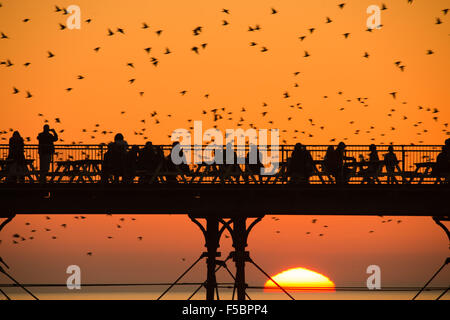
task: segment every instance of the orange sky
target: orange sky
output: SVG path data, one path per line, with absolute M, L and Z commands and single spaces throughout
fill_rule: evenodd
M 349 0 L 341 11 L 334 0 L 308 1 L 128 1 L 98 0 L 57 1 L 58 6 L 80 5 L 82 22 L 81 30 L 59 30 L 59 24 L 66 24 L 67 16 L 54 12 L 56 2 L 43 0 L 0 0 L 0 29 L 9 39 L 0 39 L 0 61 L 11 61 L 13 66 L 0 65 L 0 130 L 18 130 L 34 144 L 45 119 L 60 132 L 61 143 L 98 143 L 112 141 L 113 134 L 101 135 L 101 131 L 123 132 L 128 143 L 170 143 L 169 134 L 177 128 L 190 128 L 190 120 L 203 120 L 204 129 L 217 125 L 219 129 L 248 128 L 253 125 L 259 128 L 278 128 L 285 143 L 327 144 L 333 138 L 352 144 L 384 143 L 409 144 L 441 144 L 448 133 L 446 125 L 449 119 L 450 19 L 441 10 L 449 6 L 446 0 L 415 0 L 411 6 L 405 1 L 384 1 L 388 9 L 383 11 L 381 17 L 382 29 L 366 32 L 366 9 L 373 1 Z M 310 267 L 323 273 L 339 285 L 365 283 L 365 267 L 371 263 L 386 266 L 384 277 L 390 284 L 422 284 L 443 260 L 448 250 L 445 236 L 429 218 L 404 218 L 402 223 L 381 224 L 381 218 L 320 217 L 330 227 L 323 237 L 305 237 L 312 217 L 283 217 L 278 225 L 269 218 L 256 228 L 250 242 L 253 257 L 272 274 L 293 267 Z M 15 268 L 15 274 L 25 281 L 66 281 L 62 267 L 69 263 L 78 263 L 88 268 L 87 278 L 92 281 L 132 281 L 145 278 L 149 281 L 171 281 L 188 264 L 179 262 L 184 255 L 191 262 L 204 248 L 200 234 L 186 217 L 160 216 L 138 218 L 139 224 L 123 230 L 121 240 L 112 244 L 105 239 L 109 229 L 101 216 L 88 218 L 85 224 L 66 231 L 58 230 L 58 240 L 52 241 L 48 235 L 14 246 L 10 236 L 17 232 L 27 234 L 26 220 L 34 225 L 47 221 L 42 217 L 18 217 L 2 234 L 2 254 Z M 214 123 L 212 109 L 218 109 L 223 118 Z M 203 43 L 208 44 L 196 54 L 190 49 Z M 138 232 L 146 236 L 141 244 L 134 241 Z M 248 27 L 259 24 L 262 30 L 249 32 Z M 0 135 L 0 142 L 6 143 L 11 133 Z M 264 279 L 252 274 L 250 279 L 263 284 Z M 200 36 L 194 36 L 192 30 L 202 25 Z M 94 250 L 99 254 L 88 258 L 84 252 Z M 153 56 L 159 60 L 157 68 L 149 62 Z M 53 220 L 76 220 L 71 217 L 52 217 Z M 46 51 L 51 51 L 55 56 L 48 60 Z M 31 262 L 36 266 L 35 272 L 28 269 Z M 271 7 L 277 8 L 278 14 L 271 15 Z M 173 222 L 175 230 L 169 231 L 168 224 Z M 109 27 L 116 33 L 107 37 Z M 222 13 L 222 8 L 230 9 L 230 14 Z M 401 60 L 403 72 L 395 64 Z M 325 24 L 326 17 L 330 17 L 333 23 Z M 26 90 L 32 94 L 32 98 L 26 99 Z M 203 280 L 203 274 L 199 272 L 194 275 Z M 12 95 L 14 86 L 21 92 Z M 167 253 L 155 248 L 165 246 Z M 389 92 L 398 92 L 394 100 Z M 368 98 L 361 104 L 356 98 Z M 143 21 L 150 26 L 142 30 Z M 120 27 L 126 34 L 115 32 Z M 164 30 L 159 37 L 155 30 Z M 223 19 L 230 23 L 223 27 Z M 311 57 L 303 57 L 306 50 Z

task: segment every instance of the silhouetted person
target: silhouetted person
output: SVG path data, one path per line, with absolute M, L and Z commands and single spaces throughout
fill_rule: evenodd
M 337 158 L 336 153 L 334 148 L 331 144 L 327 149 L 324 159 L 323 164 L 323 169 L 329 174 L 336 176 L 337 168 Z
M 167 156 L 166 160 L 167 168 L 170 174 L 167 178 L 168 182 L 177 182 L 176 176 L 180 173 L 189 173 L 189 168 L 187 164 L 186 158 L 180 143 L 175 141 L 172 145 L 171 153 Z
M 377 150 L 375 145 L 371 144 L 369 147 L 370 154 L 369 155 L 369 160 L 368 167 L 364 175 L 364 180 L 362 181 L 366 181 L 369 183 L 374 183 L 378 176 L 379 171 L 380 167 L 380 162 Z
M 58 141 L 58 135 L 54 129 L 50 129 L 49 125 L 44 125 L 43 130 L 38 136 L 37 138 L 39 142 L 39 146 L 38 150 L 40 159 L 40 182 L 45 184 L 46 180 L 46 176 L 48 173 L 54 152 L 55 152 L 54 146 L 54 142 Z
M 297 143 L 291 156 L 288 162 L 288 169 L 287 167 L 288 174 L 291 178 L 292 183 L 300 184 L 309 183 L 309 179 L 312 174 L 314 169 L 314 165 L 312 157 L 310 153 L 302 143 Z
M 225 176 L 223 177 L 226 179 L 231 178 L 232 181 L 235 181 L 235 177 L 239 176 L 241 172 L 240 167 L 238 161 L 239 159 L 232 143 L 230 142 L 226 144 L 226 146 L 224 152 L 222 152 L 223 160 L 223 165 L 220 166 L 221 174 Z
M 113 147 L 113 143 L 112 142 L 107 145 L 107 150 L 104 155 L 103 157 L 102 166 L 102 182 L 106 184 L 113 173 L 113 150 L 112 152 Z
M 164 155 L 164 151 L 162 146 L 154 146 L 155 154 L 156 155 L 155 166 L 156 169 L 160 168 L 160 171 L 168 171 L 168 161 L 170 161 L 171 163 L 171 159 L 167 160 L 165 156 Z
M 113 176 L 115 181 L 119 181 L 119 177 L 124 177 L 125 173 L 126 159 L 128 148 L 128 143 L 124 140 L 124 136 L 120 133 L 115 135 L 113 144 L 112 145 L 112 158 Z
M 136 176 L 137 170 L 138 158 L 140 150 L 139 151 L 139 146 L 135 145 L 133 145 L 130 150 L 126 153 L 125 164 L 124 181 L 131 184 Z
M 128 143 L 124 140 L 124 136 L 120 133 L 119 133 L 115 135 L 114 140 L 113 147 L 115 150 L 116 151 L 125 154 L 128 150 Z
M 336 167 L 337 171 L 335 173 L 336 182 L 340 184 L 343 183 L 347 183 L 348 179 L 350 175 L 351 171 L 345 163 L 348 160 L 355 161 L 355 157 L 347 157 L 346 154 L 346 146 L 344 142 L 340 142 L 337 147 L 335 151 L 336 155 Z
M 384 156 L 384 164 L 386 168 L 387 174 L 387 183 L 389 184 L 394 183 L 398 183 L 398 182 L 395 176 L 395 170 L 397 169 L 398 172 L 402 172 L 399 166 L 399 162 L 394 152 L 394 148 L 391 144 L 388 148 L 388 152 Z
M 12 136 L 9 140 L 9 145 L 8 162 L 9 160 L 7 171 L 8 169 L 8 182 L 23 182 L 26 169 L 24 150 L 24 140 L 20 135 L 18 131 L 15 131 Z
M 148 141 L 143 148 L 139 153 L 138 161 L 137 166 L 138 170 L 142 170 L 144 173 L 140 178 L 140 182 L 146 183 L 150 182 L 152 176 L 155 172 L 158 166 L 159 162 L 158 156 L 152 142 Z
M 447 182 L 449 181 L 450 171 L 450 163 L 448 159 L 449 159 L 450 148 L 446 145 L 444 145 L 441 152 L 437 157 L 436 162 L 433 167 L 432 174 L 434 176 L 438 178 L 437 183 L 442 177 Z
M 252 177 L 256 177 L 257 181 L 258 180 L 261 173 L 261 169 L 265 167 L 264 166 L 262 162 L 262 155 L 259 150 L 258 146 L 254 145 L 255 144 L 250 144 L 246 159 L 246 173 L 245 177 L 246 183 L 248 180 L 248 176 L 251 175 Z

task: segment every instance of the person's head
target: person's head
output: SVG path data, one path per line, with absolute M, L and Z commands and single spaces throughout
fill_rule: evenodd
M 144 149 L 148 149 L 146 150 L 151 149 L 153 148 L 153 147 L 152 143 L 153 142 L 150 141 L 146 142 L 146 143 L 144 147 Z
M 49 132 L 50 130 L 50 126 L 47 124 L 43 126 L 43 131 L 45 132 Z
M 339 150 L 343 150 L 347 147 L 346 146 L 344 142 L 340 142 L 337 147 Z
M 20 139 L 21 137 L 19 132 L 18 131 L 14 131 L 12 137 L 12 138 L 16 139 Z
M 369 149 L 371 152 L 375 152 L 376 151 L 376 147 L 375 144 L 371 144 L 369 147 Z
M 391 144 L 388 148 L 388 152 L 391 153 L 393 153 L 394 149 L 392 145 Z
M 294 148 L 295 151 L 299 151 L 303 149 L 303 145 L 300 143 L 296 143 L 295 147 Z
M 124 140 L 124 136 L 120 133 L 119 133 L 115 135 L 114 140 L 115 142 L 122 141 Z
M 448 147 L 450 147 L 450 138 L 449 138 L 445 140 L 445 145 Z

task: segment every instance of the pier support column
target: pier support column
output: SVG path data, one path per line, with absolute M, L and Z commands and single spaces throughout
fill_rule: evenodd
M 262 216 L 258 217 L 252 222 L 248 228 L 246 224 L 248 217 L 242 216 L 244 217 L 236 217 L 231 219 L 233 226 L 233 228 L 223 222 L 225 227 L 229 230 L 233 241 L 234 252 L 231 253 L 234 262 L 236 267 L 235 284 L 235 289 L 237 292 L 237 299 L 240 301 L 244 301 L 247 295 L 246 292 L 247 286 L 246 282 L 245 267 L 246 262 L 250 261 L 249 251 L 246 251 L 248 236 L 253 227 L 262 219 Z
M 202 258 L 206 257 L 207 273 L 207 278 L 205 282 L 206 294 L 206 300 L 215 300 L 215 294 L 217 291 L 217 299 L 218 297 L 218 290 L 216 276 L 216 272 L 217 258 L 221 255 L 218 249 L 220 245 L 220 238 L 222 233 L 224 229 L 219 230 L 219 218 L 213 215 L 209 216 L 202 216 L 206 221 L 206 225 L 204 226 L 198 221 L 196 217 L 189 215 L 190 219 L 199 227 L 203 234 L 205 239 L 205 246 L 207 250 L 202 254 Z
M 219 247 L 219 220 L 215 217 L 207 217 L 206 220 L 205 245 L 207 252 L 205 254 L 207 258 L 206 262 L 207 266 L 206 294 L 206 300 L 215 300 L 215 292 L 217 289 L 216 271 L 215 273 L 216 265 L 216 258 L 220 256 L 220 253 L 217 251 Z
M 245 278 L 245 264 L 247 260 L 248 262 L 249 253 L 246 249 L 247 245 L 246 217 L 240 217 L 233 220 L 233 246 L 235 250 L 233 255 L 233 259 L 235 263 L 236 269 L 235 281 L 235 285 L 237 292 L 237 299 L 240 301 L 246 300 L 245 299 L 246 290 L 247 286 Z

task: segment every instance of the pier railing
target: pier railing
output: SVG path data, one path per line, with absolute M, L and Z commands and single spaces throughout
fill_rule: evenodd
M 282 145 L 274 147 L 260 147 L 260 151 L 272 158 L 277 153 L 279 162 L 278 169 L 271 175 L 258 177 L 253 173 L 248 174 L 247 164 L 239 164 L 240 172 L 224 172 L 219 165 L 207 165 L 198 162 L 190 164 L 182 170 L 180 168 L 170 169 L 165 165 L 155 166 L 153 172 L 143 172 L 138 168 L 132 177 L 128 177 L 127 182 L 132 183 L 146 182 L 151 183 L 175 182 L 180 183 L 261 183 L 282 184 L 291 182 L 287 172 L 287 163 L 294 149 L 295 145 Z M 423 184 L 438 183 L 448 181 L 447 177 L 435 177 L 432 173 L 436 158 L 443 148 L 439 145 L 396 145 L 392 146 L 399 163 L 399 169 L 392 174 L 395 179 L 388 179 L 386 167 L 382 164 L 375 180 L 366 181 L 363 163 L 368 161 L 370 152 L 369 145 L 347 145 L 346 150 L 346 156 L 356 159 L 347 183 L 419 183 Z M 108 148 L 104 145 L 55 145 L 55 151 L 48 175 L 48 181 L 61 183 L 68 182 L 93 183 L 102 181 L 103 161 Z M 314 171 L 309 180 L 310 183 L 335 183 L 334 175 L 327 171 L 323 163 L 328 145 L 307 145 L 306 148 L 313 157 L 315 165 Z M 25 157 L 27 161 L 27 171 L 19 182 L 37 182 L 40 169 L 38 145 L 25 145 Z M 0 148 L 0 182 L 7 182 L 11 172 L 11 167 L 8 158 L 8 145 L 2 144 Z M 198 159 L 198 155 L 202 153 L 204 161 L 211 160 L 211 153 L 206 152 L 206 146 L 183 147 L 184 155 L 193 162 Z M 238 158 L 244 160 L 249 150 L 248 146 L 234 146 Z M 167 161 L 170 161 L 170 155 L 173 145 L 160 145 L 155 147 L 160 149 Z M 388 145 L 377 145 L 377 151 L 381 162 L 388 151 Z M 115 182 L 121 182 L 124 177 L 119 177 Z M 143 149 L 144 145 L 138 145 L 139 149 Z

